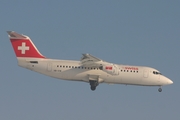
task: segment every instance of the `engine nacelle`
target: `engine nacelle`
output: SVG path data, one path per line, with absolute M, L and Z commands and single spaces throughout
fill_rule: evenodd
M 109 64 L 111 65 L 105 65 L 100 67 L 99 69 L 100 69 L 108 73 L 108 74 L 115 75 L 119 75 L 119 70 L 117 66 L 113 64 Z

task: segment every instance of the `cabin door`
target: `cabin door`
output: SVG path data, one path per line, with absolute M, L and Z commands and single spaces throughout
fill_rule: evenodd
M 49 71 L 49 73 L 52 69 L 52 63 L 47 63 L 47 71 Z
M 148 70 L 144 70 L 143 74 L 144 78 L 148 78 L 149 72 Z

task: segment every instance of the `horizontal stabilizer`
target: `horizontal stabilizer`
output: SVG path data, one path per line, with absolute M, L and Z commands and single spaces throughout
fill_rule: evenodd
M 28 37 L 24 35 L 19 34 L 13 31 L 7 31 L 8 34 L 10 38 L 19 39 L 28 39 Z

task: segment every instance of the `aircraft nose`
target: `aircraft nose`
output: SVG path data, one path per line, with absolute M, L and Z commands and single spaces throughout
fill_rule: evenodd
M 163 80 L 167 86 L 168 85 L 173 84 L 173 81 L 168 78 L 164 76 L 163 75 Z
M 168 82 L 169 84 L 173 84 L 173 81 L 169 79 Z

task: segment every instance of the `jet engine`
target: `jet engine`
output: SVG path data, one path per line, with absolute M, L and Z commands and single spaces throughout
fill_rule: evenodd
M 104 65 L 98 68 L 101 70 L 102 70 L 107 73 L 113 75 L 119 75 L 119 70 L 117 66 L 113 64 L 108 64 L 110 65 Z

